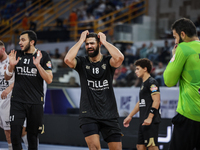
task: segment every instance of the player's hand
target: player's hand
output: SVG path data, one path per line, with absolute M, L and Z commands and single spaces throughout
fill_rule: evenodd
M 124 119 L 123 123 L 124 127 L 129 127 L 129 124 L 132 119 L 132 118 L 128 116 Z
M 100 42 L 103 44 L 106 40 L 106 35 L 104 33 L 100 32 L 98 34 L 99 39 L 100 37 Z
M 5 89 L 2 93 L 1 95 L 1 99 L 6 99 L 8 94 L 10 93 Z
M 18 57 L 17 61 L 16 58 L 17 51 L 13 50 L 12 49 L 9 55 L 9 63 L 11 67 L 13 67 L 18 63 L 20 58 Z
M 82 32 L 80 37 L 80 41 L 83 43 L 84 41 L 85 43 L 86 37 L 89 33 L 89 32 L 90 31 L 86 30 Z
M 42 57 L 42 54 L 40 50 L 38 50 L 37 53 L 36 59 L 34 56 L 33 59 L 33 64 L 36 66 L 40 64 L 40 61 Z
M 172 50 L 172 56 L 175 54 L 177 46 L 177 43 Z
M 148 117 L 149 118 L 145 119 L 142 125 L 150 125 L 152 122 L 152 118 Z

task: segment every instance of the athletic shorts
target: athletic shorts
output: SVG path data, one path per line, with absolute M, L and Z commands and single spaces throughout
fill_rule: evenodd
M 112 142 L 121 142 L 121 136 L 123 136 L 117 117 L 116 119 L 103 120 L 99 119 L 87 118 L 81 118 L 80 121 L 80 126 L 85 137 L 95 134 L 99 134 L 100 131 L 102 135 L 102 136 L 107 143 Z
M 6 97 L 8 98 L 2 100 L 1 98 L 0 101 L 0 127 L 5 130 L 10 130 L 10 123 L 9 119 L 10 113 L 10 97 Z
M 43 105 L 41 104 L 29 104 L 12 101 L 11 103 L 10 116 L 11 126 L 16 125 L 24 126 L 23 125 L 26 118 L 26 130 L 27 132 L 36 133 L 42 133 L 44 132 L 43 119 Z
M 139 129 L 138 135 L 138 139 L 137 144 L 141 145 L 145 145 L 146 147 L 153 146 L 158 146 L 158 137 L 159 123 L 153 123 L 150 125 L 149 126 L 140 124 Z
M 194 121 L 188 118 L 187 118 L 180 114 L 178 114 L 172 119 L 172 124 L 173 122 L 174 126 L 173 132 L 170 144 L 170 150 L 192 150 L 195 148 L 197 149 L 195 150 L 200 150 L 200 122 Z

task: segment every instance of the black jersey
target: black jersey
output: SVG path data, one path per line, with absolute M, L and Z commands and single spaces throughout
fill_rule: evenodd
M 85 117 L 89 117 L 99 119 L 106 119 L 115 118 L 119 117 L 117 107 L 116 101 L 112 85 L 114 72 L 115 72 L 115 68 L 110 65 L 110 60 L 111 56 L 103 56 L 101 60 L 100 61 L 95 63 L 90 61 L 88 57 L 88 56 L 84 57 L 76 57 L 77 63 L 75 70 L 79 73 L 81 86 L 81 91 L 80 112 L 80 118 Z
M 149 77 L 146 81 L 142 83 L 139 94 L 140 99 L 139 103 L 140 115 L 140 123 L 143 123 L 145 119 L 147 119 L 150 112 L 150 109 L 152 106 L 153 101 L 151 96 L 152 94 L 160 92 L 158 83 L 153 77 Z M 158 111 L 156 111 L 156 113 L 153 118 L 152 123 L 159 123 L 161 118 L 160 115 L 160 105 Z
M 20 50 L 21 51 L 17 51 L 16 60 L 19 56 L 20 58 L 20 59 L 18 63 L 15 67 L 15 81 L 13 90 L 12 95 L 11 101 L 15 101 L 24 103 L 35 104 L 42 104 L 44 103 L 43 99 L 44 95 L 43 88 L 43 79 L 40 75 L 39 72 L 36 67 L 33 63 L 33 57 L 36 57 L 37 53 L 36 52 L 32 54 L 26 53 Z M 52 70 L 51 60 L 49 55 L 45 51 L 41 51 L 42 55 L 42 57 L 40 61 L 40 65 L 45 69 L 43 70 Z

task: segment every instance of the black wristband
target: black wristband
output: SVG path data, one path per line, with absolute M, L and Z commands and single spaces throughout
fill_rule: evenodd
M 157 110 L 156 108 L 151 107 L 150 112 L 150 113 L 155 114 Z

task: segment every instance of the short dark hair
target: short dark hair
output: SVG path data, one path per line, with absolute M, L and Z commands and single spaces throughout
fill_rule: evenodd
M 98 44 L 100 41 L 100 40 L 97 33 L 92 32 L 90 33 L 86 36 L 86 39 L 92 37 L 94 37 L 96 40 Z
M 179 37 L 182 31 L 185 32 L 186 35 L 191 38 L 191 37 L 196 36 L 197 36 L 197 33 L 196 28 L 193 22 L 189 19 L 185 18 L 182 18 L 178 20 L 173 23 L 171 28 L 172 30 L 176 30 L 177 34 L 178 32 Z
M 4 43 L 0 40 L 0 46 L 1 46 L 5 47 Z
M 152 65 L 150 60 L 146 58 L 142 58 L 137 60 L 136 60 L 134 64 L 135 66 L 139 66 L 143 68 L 144 70 L 145 66 L 147 68 L 147 72 L 150 73 L 152 69 Z
M 31 30 L 28 30 L 24 31 L 19 35 L 28 34 L 29 39 L 30 41 L 34 40 L 34 47 L 36 45 L 37 41 L 37 36 L 35 32 Z

